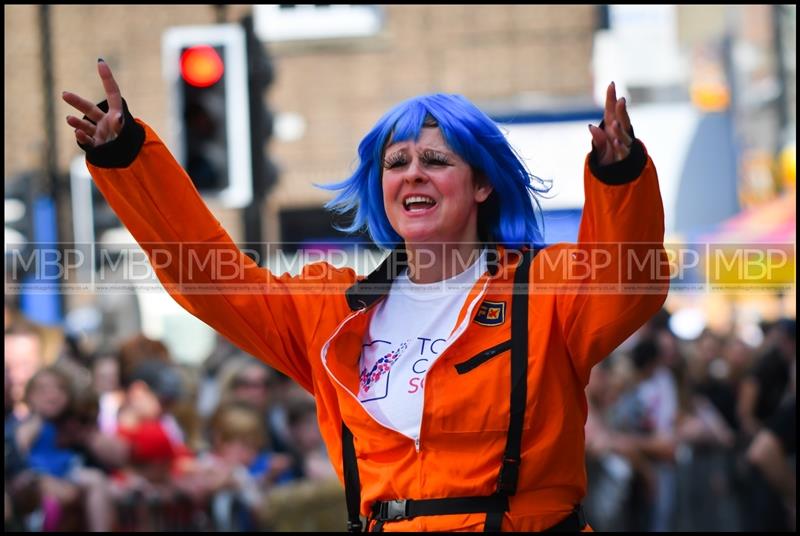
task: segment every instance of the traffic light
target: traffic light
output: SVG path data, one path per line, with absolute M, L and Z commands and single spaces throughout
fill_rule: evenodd
M 164 75 L 170 87 L 169 110 L 172 136 L 171 145 L 177 158 L 189 175 L 200 193 L 205 197 L 217 200 L 230 209 L 248 206 L 252 199 L 252 180 L 249 99 L 245 34 L 241 26 L 232 23 L 207 26 L 175 27 L 165 31 L 162 43 L 162 55 L 164 63 Z

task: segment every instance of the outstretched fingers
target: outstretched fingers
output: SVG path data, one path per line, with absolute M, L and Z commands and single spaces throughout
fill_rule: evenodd
M 589 129 L 592 136 L 592 140 L 595 147 L 600 148 L 606 147 L 605 146 L 608 141 L 608 138 L 605 132 L 600 128 L 596 126 L 590 124 Z
M 66 91 L 62 92 L 62 99 L 69 104 L 84 114 L 88 119 L 96 124 L 100 122 L 105 117 L 105 113 L 93 103 L 73 93 Z
M 84 145 L 93 146 L 95 145 L 93 137 L 89 136 L 82 130 L 76 129 L 75 131 L 76 139 L 80 145 Z
M 102 59 L 97 62 L 98 75 L 100 75 L 109 105 L 109 113 L 112 118 L 116 118 L 118 114 L 122 112 L 122 99 L 119 87 L 114 78 L 109 66 Z
M 610 126 L 616 118 L 616 105 L 617 101 L 615 84 L 612 80 L 607 89 L 604 111 L 604 121 L 606 126 Z
M 74 93 L 66 91 L 62 93 L 63 100 L 86 116 L 83 120 L 73 116 L 67 116 L 67 123 L 75 129 L 76 140 L 83 145 L 97 146 L 111 141 L 117 138 L 122 129 L 124 120 L 123 103 L 119 87 L 114 78 L 110 68 L 101 58 L 97 64 L 98 73 L 102 82 L 109 108 L 107 112 L 103 112 L 98 106 Z
M 94 136 L 96 131 L 96 125 L 89 121 L 69 115 L 67 117 L 67 123 L 74 128 L 80 130 L 84 132 L 90 136 Z
M 617 100 L 615 108 L 615 112 L 616 118 L 619 122 L 621 126 L 623 131 L 627 133 L 631 130 L 631 123 L 630 118 L 627 111 L 627 105 L 626 100 L 624 97 Z

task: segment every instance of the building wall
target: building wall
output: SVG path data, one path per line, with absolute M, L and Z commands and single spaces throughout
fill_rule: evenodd
M 343 179 L 352 168 L 358 142 L 376 120 L 395 103 L 420 93 L 439 92 L 461 93 L 480 105 L 510 102 L 525 94 L 556 94 L 563 97 L 592 96 L 591 52 L 596 13 L 595 6 L 512 5 L 508 6 L 455 6 L 396 5 L 384 6 L 385 24 L 379 35 L 364 38 L 268 45 L 276 67 L 276 81 L 266 95 L 274 111 L 299 113 L 308 127 L 302 139 L 290 142 L 273 141 L 271 150 L 282 171 L 281 180 L 265 205 L 267 240 L 277 240 L 275 213 L 282 207 L 319 205 L 331 195 L 311 185 Z M 166 138 L 167 88 L 161 73 L 161 35 L 169 26 L 216 23 L 220 12 L 211 5 L 177 6 L 52 5 L 51 16 L 58 169 L 66 173 L 71 159 L 80 154 L 64 118 L 72 109 L 60 100 L 61 90 L 70 90 L 97 102 L 104 98 L 96 70 L 96 57 L 103 57 L 110 65 L 132 110 Z M 38 6 L 5 6 L 5 180 L 21 172 L 44 166 L 45 134 Z M 251 10 L 251 6 L 228 6 L 221 15 L 232 23 Z M 231 223 L 233 236 L 237 236 L 238 217 L 215 208 L 224 224 Z

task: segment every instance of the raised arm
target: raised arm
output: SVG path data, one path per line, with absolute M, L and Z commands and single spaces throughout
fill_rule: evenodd
M 325 284 L 336 278 L 343 279 L 354 278 L 354 274 L 336 270 L 323 262 L 307 266 L 299 277 L 275 277 L 241 252 L 206 206 L 190 179 L 152 129 L 130 114 L 108 66 L 100 60 L 98 70 L 108 101 L 97 105 L 72 93 L 64 92 L 64 100 L 85 114 L 86 118 L 68 117 L 66 122 L 76 130 L 76 139 L 87 152 L 88 167 L 100 191 L 146 253 L 162 284 L 179 304 L 243 349 L 293 378 L 308 390 L 312 390 L 311 363 L 308 353 L 309 341 L 323 307 L 331 307 L 333 293 L 310 290 L 309 283 Z
M 654 314 L 663 304 L 669 285 L 668 265 L 663 247 L 664 217 L 656 170 L 643 144 L 635 138 L 624 99 L 617 99 L 613 82 L 607 91 L 603 122 L 597 127 L 589 125 L 594 149 L 587 157 L 584 168 L 585 201 L 576 250 L 568 262 L 584 262 L 589 270 L 570 270 L 565 289 L 558 297 L 559 318 L 575 368 L 586 383 L 591 367 L 604 358 Z

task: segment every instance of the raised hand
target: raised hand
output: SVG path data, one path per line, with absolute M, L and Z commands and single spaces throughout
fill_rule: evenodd
M 76 140 L 82 145 L 95 147 L 116 139 L 122 129 L 124 120 L 122 100 L 121 93 L 109 67 L 103 60 L 99 59 L 97 65 L 98 73 L 103 84 L 109 106 L 108 112 L 104 112 L 95 104 L 73 93 L 66 91 L 62 93 L 63 100 L 84 114 L 88 120 L 69 115 L 66 120 L 69 125 L 75 129 Z
M 604 129 L 590 124 L 589 129 L 591 133 L 593 145 L 598 155 L 598 164 L 607 165 L 624 159 L 629 155 L 633 139 L 630 135 L 631 125 L 626 106 L 626 102 L 624 98 L 617 99 L 615 85 L 611 81 L 607 90 L 604 114 Z

